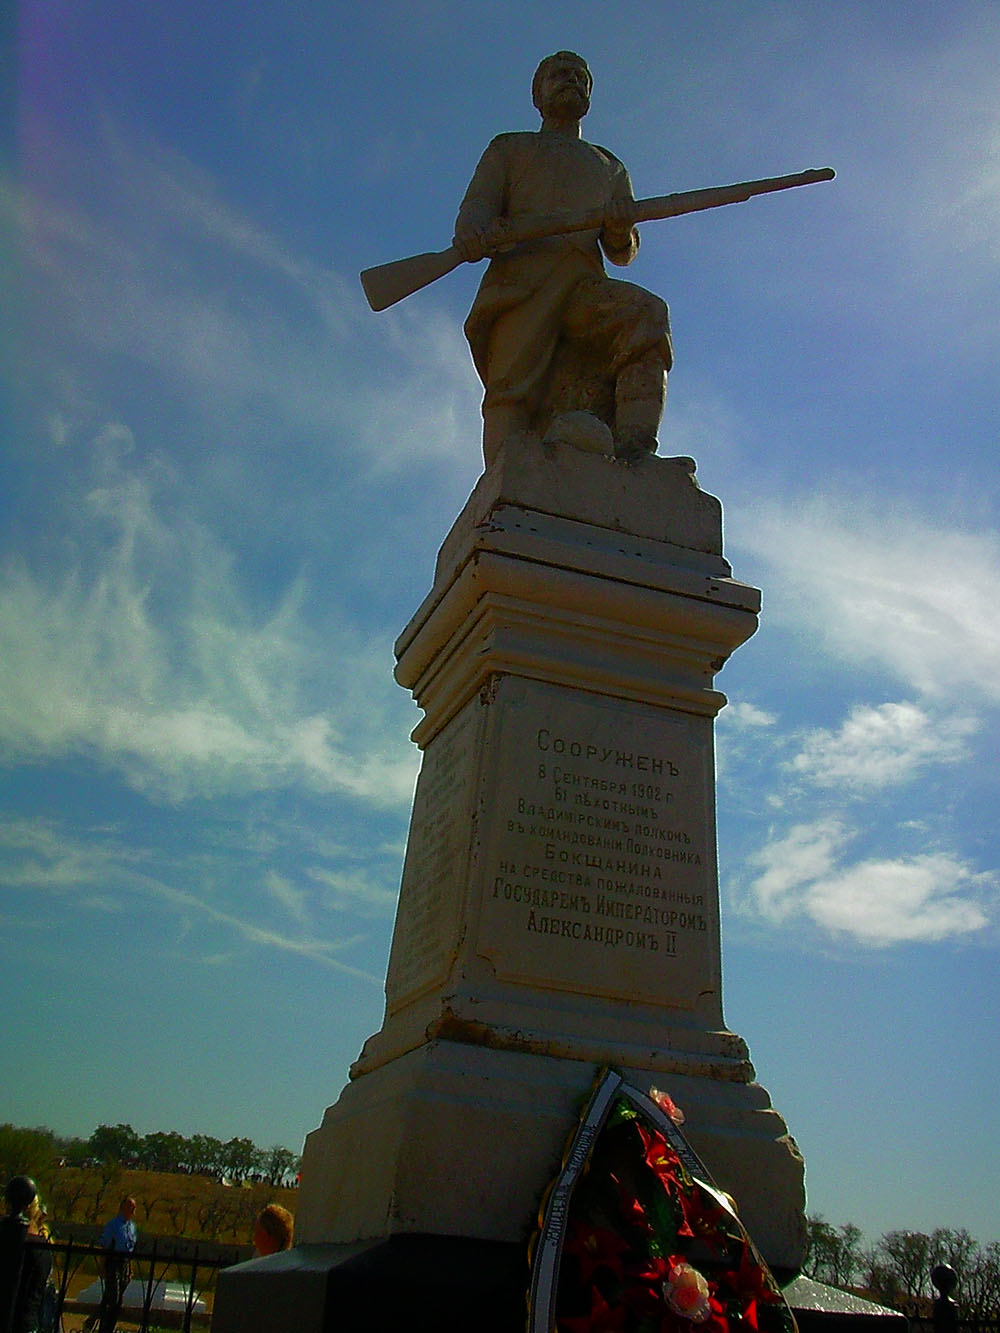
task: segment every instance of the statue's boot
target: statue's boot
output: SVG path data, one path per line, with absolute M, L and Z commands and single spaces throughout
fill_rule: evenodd
M 615 456 L 625 462 L 635 462 L 647 454 L 655 454 L 658 446 L 657 434 L 665 402 L 667 377 L 661 356 L 656 352 L 650 352 L 639 360 L 625 367 L 618 375 L 615 394 Z M 668 460 L 675 462 L 692 475 L 695 470 L 695 460 L 682 456 Z
M 645 357 L 624 367 L 617 377 L 615 392 L 615 452 L 617 457 L 628 462 L 634 462 L 647 453 L 655 453 L 657 448 L 657 432 L 662 415 L 666 392 L 666 377 L 661 358 L 648 352 Z

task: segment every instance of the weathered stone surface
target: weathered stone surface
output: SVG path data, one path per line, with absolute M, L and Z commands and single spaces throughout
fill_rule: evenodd
M 614 463 L 596 453 L 590 455 L 556 441 L 541 445 L 516 436 L 505 445 L 494 465 L 481 478 L 439 552 L 434 589 L 451 576 L 461 554 L 471 555 L 470 531 L 493 524 L 494 514 L 508 514 L 513 525 L 515 510 L 525 511 L 521 525 L 557 518 L 586 526 L 574 530 L 578 544 L 602 552 L 621 551 L 621 537 L 647 538 L 658 545 L 640 542 L 626 545 L 623 554 L 634 555 L 641 566 L 662 564 L 696 568 L 724 578 L 732 569 L 723 558 L 722 507 L 717 498 L 701 491 L 687 469 L 670 459 L 648 456 L 631 465 Z M 572 531 L 557 527 L 568 547 L 572 542 Z
M 655 1083 L 685 1108 L 690 1139 L 722 1185 L 736 1197 L 750 1231 L 772 1265 L 792 1269 L 802 1253 L 802 1158 L 754 1075 L 744 1042 L 724 1026 L 721 997 L 712 720 L 726 700 L 714 687 L 714 673 L 755 628 L 759 593 L 732 579 L 722 555 L 720 509 L 677 464 L 650 458 L 635 468 L 557 445 L 546 449 L 515 441 L 483 479 L 441 549 L 433 590 L 397 643 L 397 679 L 412 690 L 426 715 L 414 734 L 423 751 L 387 981 L 386 1018 L 353 1067 L 352 1081 L 307 1143 L 296 1226 L 303 1241 L 317 1243 L 427 1231 L 523 1243 L 596 1069 L 610 1063 L 646 1092 Z

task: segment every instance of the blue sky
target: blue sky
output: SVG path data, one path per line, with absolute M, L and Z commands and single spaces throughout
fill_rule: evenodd
M 477 157 L 494 132 L 535 127 L 528 86 L 539 57 L 566 46 L 589 58 L 596 86 L 585 133 L 626 160 L 639 197 L 833 165 L 837 182 L 647 227 L 631 277 L 669 300 L 677 350 L 660 447 L 697 457 L 701 485 L 722 499 L 734 576 L 764 589 L 761 628 L 718 677 L 731 701 L 717 727 L 726 1014 L 806 1155 L 810 1209 L 875 1235 L 891 1227 L 966 1226 L 983 1240 L 996 1238 L 998 849 L 997 384 L 1000 242 L 1000 6 L 984 3 L 639 0 L 621 12 L 599 3 L 228 3 L 21 0 L 3 32 L 3 440 L 0 499 L 0 1118 L 85 1135 L 102 1120 L 301 1146 L 381 1016 L 383 980 L 418 755 L 407 737 L 418 711 L 392 679 L 392 643 L 429 588 L 436 551 L 480 472 L 478 386 L 460 328 L 478 277 L 468 266 L 388 312 L 372 315 L 356 281 L 360 268 L 444 244 Z

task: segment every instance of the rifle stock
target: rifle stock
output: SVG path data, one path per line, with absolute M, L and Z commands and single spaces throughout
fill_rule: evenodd
M 419 254 L 365 270 L 359 277 L 372 311 L 381 311 L 444 276 L 463 262 L 462 255 L 452 245 L 443 251 Z
M 635 222 L 663 219 L 745 201 L 758 195 L 830 180 L 836 175 L 832 168 L 823 168 L 775 178 L 768 178 L 726 186 L 646 198 L 635 202 Z M 449 273 L 464 260 L 454 245 L 442 251 L 423 253 L 367 269 L 359 275 L 366 297 L 374 312 L 385 309 Z M 549 217 L 533 225 L 511 229 L 504 244 L 512 246 L 554 235 L 600 228 L 604 222 L 604 209 L 599 209 L 573 217 Z

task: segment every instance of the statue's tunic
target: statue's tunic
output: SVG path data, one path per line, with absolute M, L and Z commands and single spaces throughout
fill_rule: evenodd
M 607 278 L 600 255 L 602 246 L 611 263 L 629 264 L 639 245 L 635 228 L 625 249 L 611 250 L 599 229 L 571 233 L 526 243 L 492 259 L 464 327 L 476 367 L 485 387 L 484 413 L 492 406 L 521 403 L 531 411 L 538 406 L 557 342 L 563 337 L 597 346 L 610 376 L 652 351 L 669 371 L 672 355 L 667 308 L 661 300 L 633 284 Z M 468 223 L 484 227 L 501 215 L 517 226 L 557 214 L 576 215 L 604 208 L 616 200 L 633 198 L 626 167 L 609 151 L 578 138 L 542 131 L 503 134 L 494 139 L 483 154 L 460 209 L 456 229 Z

